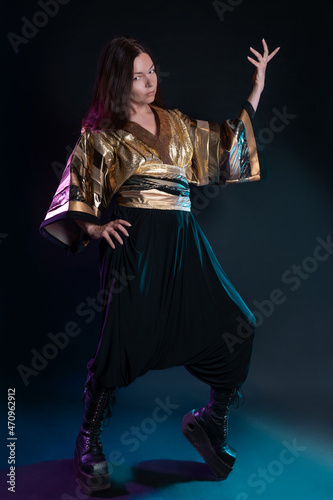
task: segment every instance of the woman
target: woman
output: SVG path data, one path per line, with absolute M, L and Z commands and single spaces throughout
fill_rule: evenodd
M 280 48 L 269 54 L 266 42 L 262 40 L 264 55 L 250 48 L 257 60 L 247 57 L 256 68 L 253 89 L 238 117 L 221 124 L 191 119 L 177 109 L 165 110 L 161 99 L 154 60 L 149 50 L 139 41 L 123 36 L 112 39 L 105 47 L 100 58 L 93 101 L 82 125 L 81 135 L 69 159 L 60 183 L 40 230 L 43 235 L 73 252 L 82 251 L 92 238 L 100 240 L 99 250 L 102 303 L 101 324 L 98 348 L 87 366 L 88 374 L 84 392 L 85 412 L 76 443 L 74 463 L 77 481 L 87 494 L 110 487 L 108 470 L 100 439 L 102 424 L 111 403 L 115 403 L 115 388 L 125 387 L 149 370 L 182 365 L 192 374 L 210 386 L 210 401 L 203 407 L 185 414 L 183 421 L 183 433 L 218 477 L 226 478 L 235 463 L 236 453 L 227 443 L 227 426 L 229 409 L 248 373 L 255 327 L 255 319 L 224 273 L 191 211 L 189 185 L 225 184 L 262 180 L 264 173 L 258 157 L 252 122 L 264 85 L 266 65 Z M 115 195 L 117 201 L 110 221 L 103 225 L 100 220 L 102 211 L 109 206 Z

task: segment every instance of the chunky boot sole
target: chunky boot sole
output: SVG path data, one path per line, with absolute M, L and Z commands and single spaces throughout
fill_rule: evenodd
M 77 482 L 83 491 L 88 495 L 92 493 L 110 488 L 111 484 L 110 482 L 110 478 L 109 474 L 97 475 L 89 475 L 83 472 L 79 465 L 78 453 L 75 449 L 74 460 L 74 469 L 76 474 L 76 478 Z
M 218 478 L 226 478 L 232 470 L 232 467 L 223 461 L 222 458 L 217 455 L 207 435 L 202 426 L 198 423 L 193 414 L 194 410 L 184 416 L 182 422 L 182 431 L 184 435 L 199 453 L 206 463 Z

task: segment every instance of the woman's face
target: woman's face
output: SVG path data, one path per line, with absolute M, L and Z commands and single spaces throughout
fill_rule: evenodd
M 133 81 L 130 96 L 130 102 L 137 104 L 148 104 L 154 101 L 157 88 L 157 77 L 154 64 L 150 57 L 147 53 L 141 53 L 134 59 L 133 70 Z

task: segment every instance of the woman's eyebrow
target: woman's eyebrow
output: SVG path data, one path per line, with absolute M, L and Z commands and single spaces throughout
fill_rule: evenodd
M 135 72 L 132 74 L 142 74 L 142 72 Z M 148 72 L 154 65 L 153 63 L 150 68 L 149 67 Z

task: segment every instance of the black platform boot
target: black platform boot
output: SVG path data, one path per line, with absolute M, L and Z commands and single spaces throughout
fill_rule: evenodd
M 207 405 L 197 410 L 193 410 L 183 417 L 182 426 L 182 431 L 184 435 L 196 449 L 218 478 L 226 478 L 233 468 L 236 458 L 236 451 L 227 445 L 228 429 L 228 417 L 231 404 L 237 395 L 236 389 L 229 391 L 215 390 L 211 387 L 210 396 L 210 400 Z
M 109 407 L 110 402 L 112 406 L 115 402 L 114 389 L 103 387 L 92 378 L 86 383 L 83 397 L 85 408 L 83 420 L 76 442 L 74 458 L 74 467 L 78 484 L 86 494 L 110 488 L 110 478 L 107 463 L 103 451 L 100 436 L 103 429 L 102 422 L 106 416 L 110 417 L 112 413 Z

